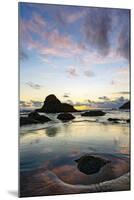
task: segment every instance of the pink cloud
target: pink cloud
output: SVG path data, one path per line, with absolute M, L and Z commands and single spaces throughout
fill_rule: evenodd
M 31 18 L 28 20 L 23 20 L 23 18 L 20 22 L 21 33 L 22 32 L 24 34 L 31 33 L 35 33 L 41 36 L 41 31 L 44 31 L 46 29 L 47 25 L 47 23 L 44 18 L 43 18 L 39 15 L 35 13 L 33 13 L 32 18 Z
M 64 35 L 60 34 L 58 30 L 56 29 L 54 29 L 53 32 L 50 33 L 50 35 L 48 35 L 48 39 L 51 44 L 53 44 L 58 47 L 59 45 L 59 48 L 68 48 L 72 42 L 71 38 L 67 35 Z
M 72 38 L 68 35 L 66 35 L 60 34 L 58 30 L 56 29 L 54 29 L 53 32 L 52 32 L 46 36 L 43 37 L 46 38 L 49 44 L 47 46 L 43 46 L 43 47 L 44 48 L 40 49 L 40 53 L 43 55 L 53 56 L 66 57 L 74 56 L 80 54 L 81 54 L 84 49 L 82 45 L 80 44 L 78 44 L 72 40 Z
M 55 46 L 49 47 L 44 47 L 46 46 L 42 47 L 40 50 L 40 55 L 41 53 L 43 59 L 44 56 L 50 56 L 65 57 L 69 57 L 69 53 L 64 50 L 53 47 Z
M 44 55 L 50 56 L 69 57 L 76 56 L 80 56 L 80 61 L 84 66 L 109 62 L 115 62 L 119 57 L 114 50 L 110 49 L 109 54 L 105 57 L 96 52 L 91 52 L 93 51 L 89 49 L 87 50 L 86 44 L 82 43 L 78 43 L 71 39 L 70 35 L 65 34 L 65 35 L 59 32 L 58 29 L 54 28 L 48 24 L 46 20 L 40 15 L 36 13 L 32 13 L 32 18 L 26 21 L 24 19 L 20 21 L 20 37 L 22 38 L 21 43 L 24 41 L 28 49 L 36 49 L 44 58 Z M 62 13 L 64 19 L 65 18 L 68 23 L 72 23 L 84 16 L 86 14 L 85 10 L 80 12 L 68 14 L 69 13 Z M 38 40 L 33 39 L 32 33 L 33 35 L 33 33 L 37 35 L 38 36 Z
M 48 26 L 46 21 L 43 17 L 36 13 L 33 13 L 31 18 L 28 20 L 21 19 L 20 22 L 20 31 L 19 29 L 20 35 L 20 45 L 23 46 L 23 45 L 27 46 L 28 49 L 36 49 L 38 50 L 42 48 L 43 44 L 44 43 L 39 41 L 41 40 L 37 40 L 33 39 L 33 35 L 31 34 L 33 34 L 37 35 L 39 39 L 42 39 L 42 32 L 44 37 L 45 33 L 46 35 L 46 31 Z
M 61 34 L 57 29 L 54 29 L 50 31 L 46 21 L 39 15 L 35 14 L 34 13 L 32 19 L 28 20 L 29 21 L 21 20 L 20 25 L 20 36 L 22 45 L 26 45 L 28 49 L 36 49 L 41 56 L 51 56 L 68 57 L 77 55 L 81 53 L 84 49 L 83 45 L 79 44 L 78 44 L 72 40 L 72 38 L 68 35 Z M 33 39 L 33 33 L 37 35 L 38 36 L 38 40 Z
M 38 14 L 34 14 L 33 17 L 33 21 L 34 19 L 35 24 L 37 24 L 38 28 L 41 30 L 45 28 L 46 28 L 47 24 L 47 22 L 43 19 L 45 18 L 43 18 L 39 15 Z
M 86 15 L 87 12 L 84 10 L 83 11 L 75 13 L 68 14 L 68 12 L 66 16 L 63 14 L 63 15 L 66 19 L 67 23 L 74 23 L 75 22 Z
M 65 25 L 66 24 L 68 23 L 69 24 L 73 23 L 85 16 L 87 13 L 85 10 L 83 10 L 79 11 L 70 13 L 62 11 L 60 11 L 57 13 L 57 17 L 59 21 L 60 22 Z

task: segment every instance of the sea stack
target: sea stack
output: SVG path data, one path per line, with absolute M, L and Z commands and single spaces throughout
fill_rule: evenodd
M 39 112 L 52 113 L 58 113 L 65 112 L 63 113 L 68 112 L 77 112 L 77 111 L 72 105 L 65 103 L 61 103 L 61 101 L 53 94 L 49 95 L 48 95 L 45 100 L 43 105 L 42 108 L 35 110 Z

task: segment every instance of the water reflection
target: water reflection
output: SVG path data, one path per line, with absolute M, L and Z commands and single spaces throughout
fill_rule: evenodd
M 111 154 L 118 153 L 122 153 L 129 154 L 129 126 L 124 124 L 105 124 L 86 121 L 82 121 L 78 123 L 67 122 L 69 123 L 64 123 L 58 122 L 60 123 L 49 124 L 52 125 L 44 129 L 40 129 L 32 131 L 28 131 L 20 139 L 20 148 L 22 163 L 29 163 L 29 165 L 20 167 L 23 172 L 23 168 L 29 170 L 34 167 L 30 165 L 29 160 L 34 158 L 35 162 L 39 161 L 38 162 L 38 167 L 42 167 L 42 162 L 44 162 L 51 158 L 51 162 L 57 155 L 60 157 L 64 156 L 66 159 L 66 156 L 76 155 L 80 153 L 104 153 L 106 152 Z M 50 149 L 51 146 L 51 151 Z
M 45 134 L 49 137 L 55 137 L 58 133 L 60 131 L 60 127 L 53 126 L 55 127 L 51 127 L 45 130 L 44 129 Z
M 59 188 L 57 184 L 61 183 L 60 188 L 63 184 L 63 191 L 65 187 L 64 183 L 73 184 L 75 185 L 80 184 L 86 185 L 95 183 L 115 178 L 129 171 L 129 124 L 116 124 L 106 123 L 106 124 L 87 121 L 86 120 L 82 121 L 80 116 L 78 116 L 77 120 L 80 119 L 79 122 L 66 122 L 68 123 L 56 122 L 57 123 L 52 122 L 48 124 L 40 125 L 28 129 L 28 127 L 22 130 L 26 134 L 22 134 L 20 138 L 20 157 L 21 163 L 20 167 L 21 171 L 21 175 L 23 176 L 22 186 L 26 192 L 30 191 L 30 195 L 35 191 L 36 195 L 41 192 L 48 193 L 55 193 Z M 77 168 L 77 163 L 74 161 L 87 154 L 94 155 L 101 155 L 105 160 L 110 160 L 111 162 L 101 168 L 99 172 L 92 174 L 88 175 L 83 173 Z M 39 178 L 37 183 L 34 178 L 30 176 L 31 173 L 35 174 Z M 23 175 L 28 175 L 29 182 L 25 179 Z M 125 160 L 127 156 L 128 160 Z M 49 186 L 50 188 L 46 191 Z
M 45 162 L 40 172 L 40 173 L 45 171 L 43 170 L 48 170 L 55 174 L 59 179 L 66 183 L 73 184 L 73 185 L 80 184 L 86 185 L 104 181 L 107 180 L 115 178 L 129 171 L 129 163 L 127 158 L 119 158 L 119 156 L 115 156 L 108 154 L 90 154 L 96 157 L 100 157 L 100 158 L 110 162 L 105 165 L 102 168 L 99 172 L 92 174 L 88 175 L 80 171 L 76 162 L 77 159 L 81 158 L 85 156 L 85 154 L 82 156 L 80 152 L 76 155 L 61 156 L 59 155 L 52 159 L 54 160 L 49 160 Z

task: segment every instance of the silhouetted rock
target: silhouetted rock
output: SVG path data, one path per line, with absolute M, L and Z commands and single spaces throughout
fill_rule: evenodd
M 130 109 L 130 101 L 129 101 L 125 103 L 120 107 L 118 108 L 120 109 Z
M 91 174 L 93 174 L 99 172 L 100 169 L 105 165 L 111 161 L 105 160 L 103 158 L 87 155 L 84 156 L 83 155 L 80 159 L 76 160 L 75 160 L 78 164 L 77 166 L 80 171 L 88 175 Z
M 20 120 L 20 126 L 25 125 L 35 124 L 39 123 L 37 120 L 31 119 L 27 117 L 21 117 Z
M 48 117 L 40 115 L 36 112 L 35 111 L 30 113 L 29 112 L 28 117 L 21 117 L 20 120 L 20 126 L 25 125 L 27 125 L 34 124 L 47 122 L 52 120 L 48 118 Z
M 115 122 L 117 122 L 121 120 L 122 119 L 114 118 L 108 118 L 108 121 Z
M 92 117 L 97 116 L 104 116 L 106 113 L 100 110 L 91 110 L 93 111 L 89 111 L 81 114 L 81 116 L 92 116 L 90 117 L 94 116 Z
M 38 109 L 35 111 L 40 112 L 53 113 L 68 112 L 77 112 L 77 110 L 75 108 L 74 109 L 72 105 L 65 103 L 61 103 L 60 101 L 55 95 L 51 94 L 52 95 L 47 96 L 44 102 L 44 104 L 41 109 Z
M 130 123 L 130 119 L 127 119 L 126 122 L 129 123 Z
M 31 119 L 39 121 L 41 123 L 47 122 L 52 120 L 47 117 L 43 115 L 39 115 L 36 111 L 33 112 L 29 113 L 28 118 Z
M 58 119 L 63 121 L 67 121 L 71 120 L 75 118 L 72 114 L 68 113 L 62 113 L 58 115 L 57 118 Z

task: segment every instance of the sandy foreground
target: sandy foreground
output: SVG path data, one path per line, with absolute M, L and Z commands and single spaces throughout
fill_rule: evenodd
M 73 165 L 65 163 L 61 165 L 59 164 L 55 167 L 56 158 L 51 165 L 49 162 L 44 164 L 41 169 L 36 170 L 31 173 L 21 173 L 20 178 L 20 197 L 33 196 L 51 195 L 62 194 L 68 194 L 98 192 L 102 192 L 128 190 L 130 189 L 129 157 L 121 157 L 110 155 L 103 154 L 98 156 L 102 157 L 104 159 L 109 159 L 110 163 L 107 164 L 97 173 L 89 175 L 86 175 L 79 171 L 76 164 Z M 76 158 L 71 156 L 70 159 L 74 159 Z

